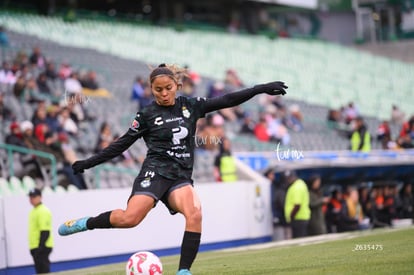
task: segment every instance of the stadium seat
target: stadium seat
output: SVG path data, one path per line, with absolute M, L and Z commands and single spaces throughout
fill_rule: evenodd
M 32 189 L 36 187 L 36 183 L 33 178 L 27 175 L 25 175 L 22 179 L 22 183 L 25 191 L 27 192 Z
M 8 181 L 4 178 L 0 178 L 0 196 L 4 196 L 3 197 L 12 195 L 12 191 L 10 189 Z
M 76 192 L 80 191 L 75 185 L 71 184 L 70 183 L 67 187 L 67 192 Z
M 54 193 L 53 189 L 49 186 L 47 185 L 43 187 L 42 190 L 42 195 L 49 194 L 50 194 Z
M 10 177 L 9 182 L 10 190 L 11 190 L 13 194 L 25 194 L 26 192 L 24 188 L 23 187 L 21 180 L 15 176 L 11 176 L 13 177 Z
M 58 194 L 66 193 L 66 189 L 62 186 L 61 185 L 57 185 L 54 189 L 54 192 Z

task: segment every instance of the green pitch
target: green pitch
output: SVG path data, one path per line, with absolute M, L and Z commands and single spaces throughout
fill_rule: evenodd
M 295 241 L 266 244 L 214 252 L 204 252 L 199 254 L 192 268 L 193 275 L 250 274 L 264 275 L 271 274 L 365 274 L 414 274 L 414 227 L 401 229 L 385 229 L 351 233 L 326 235 L 324 237 L 306 238 L 300 242 Z M 125 263 L 122 263 L 56 273 L 62 275 L 124 275 Z M 165 275 L 175 274 L 178 262 L 178 256 L 161 257 Z

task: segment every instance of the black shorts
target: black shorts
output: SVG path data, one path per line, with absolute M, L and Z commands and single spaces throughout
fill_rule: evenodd
M 168 179 L 158 174 L 153 171 L 143 171 L 141 170 L 140 174 L 135 178 L 132 190 L 129 199 L 135 195 L 148 195 L 154 199 L 154 208 L 160 199 L 166 206 L 169 210 L 172 215 L 176 214 L 178 212 L 176 210 L 172 209 L 168 203 L 168 198 L 171 192 L 181 187 L 188 185 L 193 185 L 193 179 L 176 179 L 174 180 Z

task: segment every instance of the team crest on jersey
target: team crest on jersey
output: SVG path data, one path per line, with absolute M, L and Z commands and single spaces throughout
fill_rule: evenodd
M 191 114 L 190 113 L 188 109 L 187 110 L 186 106 L 183 106 L 182 109 L 182 113 L 185 118 L 189 118 Z
M 133 119 L 135 120 L 132 122 L 131 128 L 135 130 L 139 128 L 140 125 L 137 119 Z
M 140 182 L 141 187 L 146 188 L 150 186 L 151 184 L 151 182 L 150 177 L 145 178 L 141 183 Z

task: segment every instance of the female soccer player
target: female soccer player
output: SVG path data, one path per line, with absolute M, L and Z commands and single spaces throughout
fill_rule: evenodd
M 198 252 L 202 228 L 202 218 L 200 201 L 193 187 L 192 173 L 193 169 L 196 123 L 198 119 L 204 117 L 206 113 L 238 105 L 261 93 L 266 93 L 272 95 L 284 95 L 288 87 L 282 82 L 278 81 L 259 85 L 222 96 L 210 99 L 200 98 L 176 97 L 176 93 L 181 87 L 180 79 L 186 71 L 176 66 L 161 64 L 150 73 L 149 80 L 155 101 L 138 112 L 129 129 L 123 136 L 100 152 L 87 159 L 76 161 L 72 166 L 75 173 L 81 173 L 86 169 L 93 167 L 119 155 L 128 148 L 139 138 L 143 137 L 148 148 L 147 155 L 140 172 L 134 182 L 131 194 L 126 209 L 118 209 L 102 213 L 95 217 L 86 217 L 66 222 L 59 227 L 59 234 L 63 236 L 79 232 L 100 228 L 129 228 L 137 226 L 155 205 L 160 200 L 166 205 L 171 214 L 180 213 L 185 216 L 185 230 L 181 247 L 181 254 L 178 272 L 179 275 L 191 274 L 189 270 Z

